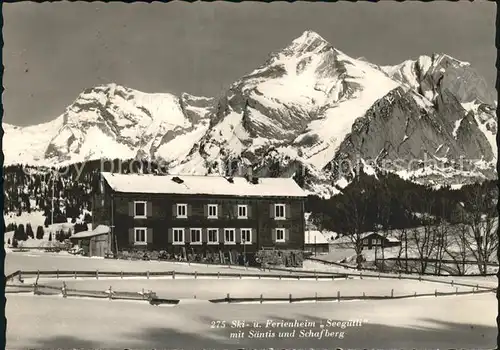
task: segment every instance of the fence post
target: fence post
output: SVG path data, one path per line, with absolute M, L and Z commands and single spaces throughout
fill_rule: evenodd
M 315 302 L 318 302 L 318 299 L 317 292 L 315 292 Z
M 437 289 L 435 289 L 435 297 L 437 297 Z
M 172 271 L 172 279 L 175 279 L 175 271 L 176 270 Z
M 474 286 L 472 290 L 473 294 L 475 293 L 475 288 Z
M 395 297 L 394 296 L 394 289 L 391 289 L 391 298 Z
M 37 272 L 37 281 L 39 279 L 40 273 L 38 269 Z
M 61 291 L 64 299 L 65 298 L 67 297 L 66 286 L 65 282 L 63 282 L 63 287 L 62 285 Z
M 452 279 L 451 284 L 452 288 L 454 285 L 454 281 Z
M 378 275 L 378 279 L 380 279 L 381 275 L 380 277 L 380 272 Z
M 479 285 L 477 283 L 476 288 L 476 290 L 479 291 Z
M 365 292 L 363 292 L 363 299 L 367 298 L 366 297 Z
M 398 277 L 400 278 L 398 279 L 401 279 L 401 275 L 400 272 Z
M 219 280 L 220 276 L 220 271 L 217 271 L 217 277 Z
M 458 294 L 458 287 L 456 287 L 456 291 L 455 292 L 457 296 Z
M 96 270 L 96 279 L 99 279 L 99 272 L 100 271 Z
M 338 290 L 337 295 L 338 302 L 340 302 L 340 290 L 339 292 Z
M 112 290 L 112 286 L 110 286 L 109 289 L 109 300 L 112 300 L 112 292 L 113 294 Z
M 142 288 L 142 297 L 144 301 L 145 299 L 145 297 L 144 288 Z
M 414 292 L 414 296 L 416 299 L 417 295 L 417 292 Z
M 260 302 L 262 305 L 263 301 L 263 294 L 260 294 Z
M 279 276 L 279 280 L 281 280 L 281 273 Z
M 422 279 L 422 276 L 420 274 L 419 276 L 419 280 L 421 283 Z
M 292 303 L 292 294 L 289 294 L 289 302 Z
M 59 276 L 59 269 L 57 269 L 56 272 L 56 277 L 58 280 Z
M 362 274 L 362 272 L 360 272 L 360 279 L 363 279 Z
M 197 279 L 197 271 L 195 271 L 194 274 L 194 278 Z
M 239 279 L 242 279 L 242 276 L 240 272 L 239 277 Z
M 147 279 L 151 278 L 150 277 L 150 273 L 148 269 L 147 274 Z
M 120 274 L 121 279 L 123 279 L 123 271 L 121 271 Z
M 261 279 L 261 275 L 259 273 L 258 277 L 259 281 Z
M 227 293 L 227 295 L 226 299 L 229 304 L 230 302 L 230 293 Z
M 77 279 L 77 271 L 74 271 L 74 279 Z

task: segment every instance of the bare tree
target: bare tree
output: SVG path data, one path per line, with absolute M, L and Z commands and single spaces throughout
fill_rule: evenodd
M 452 227 L 450 227 L 449 244 L 445 249 L 447 256 L 452 259 L 457 270 L 457 275 L 465 275 L 467 271 L 467 262 L 469 254 L 470 248 L 470 240 L 469 235 L 470 231 L 467 225 L 462 223 L 458 223 Z
M 468 227 L 470 240 L 466 241 L 472 254 L 476 261 L 480 274 L 485 275 L 488 273 L 488 266 L 492 261 L 493 256 L 497 253 L 499 242 L 497 231 L 498 227 L 498 220 L 496 208 L 497 204 L 497 190 L 491 189 L 484 185 L 479 186 L 475 186 L 468 194 L 464 204 L 466 212 L 465 223 Z
M 429 259 L 428 258 L 434 254 L 436 247 L 436 240 L 435 229 L 430 225 L 426 224 L 420 227 L 410 229 L 410 239 L 413 244 L 417 254 L 417 258 L 419 262 L 419 272 L 423 274 L 427 271 Z

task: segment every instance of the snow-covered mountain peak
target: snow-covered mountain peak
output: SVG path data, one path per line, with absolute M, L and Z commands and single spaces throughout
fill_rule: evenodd
M 377 66 L 362 58 L 354 58 L 337 49 L 314 31 L 307 31 L 273 54 L 265 63 L 236 81 L 219 98 L 201 97 L 183 93 L 179 96 L 167 93 L 146 93 L 116 84 L 105 84 L 84 90 L 61 116 L 46 124 L 24 128 L 4 125 L 5 163 L 10 164 L 20 161 L 26 164 L 64 164 L 99 158 L 116 158 L 127 159 L 137 157 L 167 161 L 171 173 L 205 174 L 224 171 L 219 166 L 235 160 L 252 165 L 259 176 L 279 175 L 292 176 L 299 167 L 305 167 L 312 179 L 307 188 L 317 192 L 325 192 L 341 179 L 334 179 L 333 165 L 346 160 L 360 159 L 368 164 L 373 159 L 424 159 L 423 154 L 433 154 L 451 162 L 465 155 L 472 161 L 477 158 L 492 162 L 497 157 L 495 140 L 497 125 L 494 117 L 496 102 L 484 81 L 469 65 L 446 54 L 423 55 L 394 66 Z
M 318 53 L 327 48 L 332 48 L 329 42 L 322 37 L 314 31 L 307 30 L 300 36 L 292 41 L 292 43 L 281 51 L 285 54 L 291 56 L 297 56 L 302 55 L 306 53 Z

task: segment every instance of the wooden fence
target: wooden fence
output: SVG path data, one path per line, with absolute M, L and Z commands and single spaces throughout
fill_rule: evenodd
M 67 288 L 64 281 L 61 287 L 42 285 L 37 283 L 30 285 L 6 285 L 6 293 L 33 293 L 36 295 L 60 295 L 64 298 L 71 297 L 80 297 L 104 299 L 115 300 L 127 300 L 146 301 L 153 305 L 166 304 L 175 305 L 179 303 L 180 299 L 170 299 L 158 298 L 155 292 L 151 291 L 134 292 L 122 291 L 114 291 L 111 285 L 108 290 L 103 291 L 87 290 L 80 290 Z M 225 298 L 207 300 L 212 303 L 231 303 L 254 302 L 260 303 L 269 302 L 286 302 L 290 303 L 303 302 L 345 301 L 360 300 L 375 300 L 404 299 L 420 297 L 433 297 L 459 295 L 476 294 L 495 293 L 497 288 L 490 288 L 481 290 L 476 286 L 470 291 L 458 291 L 458 286 L 454 292 L 438 292 L 436 288 L 434 293 L 418 293 L 403 295 L 394 295 L 394 289 L 391 290 L 389 295 L 381 296 L 382 295 L 373 296 L 364 294 L 357 296 L 344 296 L 338 291 L 336 296 L 319 296 L 315 292 L 315 296 L 307 297 L 295 297 L 291 294 L 286 297 L 266 297 L 262 294 L 258 297 L 244 297 L 246 298 L 232 297 L 228 292 Z
M 66 279 L 71 278 L 75 279 L 80 278 L 94 278 L 96 279 L 110 277 L 115 278 L 138 277 L 142 278 L 169 277 L 174 279 L 178 276 L 190 276 L 197 280 L 198 277 L 205 278 L 229 278 L 242 279 L 246 278 L 271 279 L 324 280 L 334 280 L 354 278 L 365 279 L 363 278 L 380 279 L 398 279 L 411 280 L 444 284 L 453 286 L 470 287 L 478 289 L 488 290 L 492 287 L 483 286 L 476 284 L 457 282 L 453 280 L 433 279 L 420 276 L 411 276 L 384 274 L 379 273 L 375 274 L 359 272 L 359 274 L 351 273 L 335 274 L 337 273 L 323 274 L 317 271 L 313 274 L 295 274 L 291 273 L 283 274 L 234 273 L 222 272 L 190 272 L 168 271 L 163 272 L 153 271 L 140 272 L 112 271 L 65 271 L 61 270 L 51 271 L 38 271 L 17 271 L 7 276 L 6 280 L 7 282 L 16 278 L 21 281 L 25 278 L 39 278 L 42 276 L 45 278 Z
M 441 277 L 477 277 L 492 276 L 496 276 L 498 273 L 478 274 L 454 275 L 452 274 L 440 274 L 425 272 L 423 273 L 419 272 L 418 275 L 432 276 Z M 320 259 L 316 258 L 306 258 L 309 260 L 319 262 L 324 264 L 329 265 L 341 267 L 345 269 L 356 269 L 356 266 L 354 266 L 333 262 Z M 367 271 L 377 272 L 380 271 L 376 268 L 363 267 L 362 270 Z M 392 272 L 392 273 L 396 273 L 412 274 L 411 272 L 403 271 Z M 388 258 L 384 261 L 397 261 L 397 258 Z M 493 264 L 488 264 L 488 266 L 497 266 L 499 265 Z M 382 259 L 376 259 L 376 261 L 382 261 Z M 383 272 L 386 274 L 390 274 L 391 272 Z M 400 260 L 404 262 L 404 259 Z M 408 259 L 409 262 L 412 259 Z M 413 273 L 414 275 L 417 273 Z

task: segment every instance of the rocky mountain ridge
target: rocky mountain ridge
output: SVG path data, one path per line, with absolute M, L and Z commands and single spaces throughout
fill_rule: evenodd
M 495 116 L 496 100 L 484 81 L 469 65 L 444 54 L 424 56 L 393 66 L 378 66 L 361 59 L 354 59 L 335 48 L 317 33 L 306 31 L 285 48 L 272 54 L 264 64 L 232 84 L 223 96 L 216 99 L 183 94 L 179 97 L 169 94 L 147 94 L 114 84 L 105 85 L 85 90 L 61 116 L 46 124 L 22 128 L 4 124 L 4 151 L 6 164 L 21 163 L 33 165 L 65 165 L 81 161 L 103 158 L 137 158 L 153 159 L 168 165 L 172 173 L 191 173 L 195 174 L 226 173 L 228 160 L 251 165 L 260 176 L 292 176 L 300 169 L 306 188 L 312 192 L 328 196 L 350 181 L 359 164 L 367 171 L 381 168 L 395 172 L 403 177 L 436 184 L 451 183 L 459 184 L 495 176 L 494 167 L 497 156 L 496 139 L 497 125 Z M 430 166 L 425 166 L 427 161 L 435 162 Z

